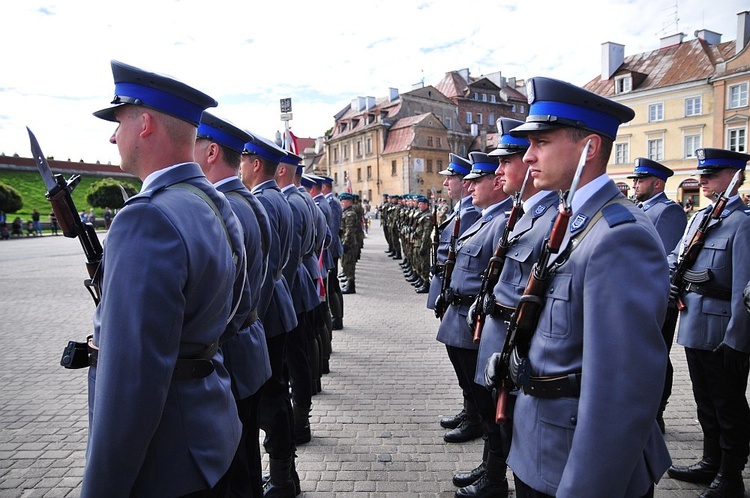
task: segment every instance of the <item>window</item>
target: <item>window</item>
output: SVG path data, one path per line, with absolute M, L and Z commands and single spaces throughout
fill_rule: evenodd
M 362 172 L 361 168 L 357 168 L 357 181 L 360 182 L 362 181 Z
M 494 113 L 490 113 L 489 116 L 488 124 L 491 126 L 495 125 L 496 123 L 495 117 Z
M 356 145 L 357 157 L 361 157 L 362 155 L 362 142 L 361 140 L 357 140 Z
M 334 162 L 338 162 L 339 160 L 339 147 L 337 146 L 336 145 L 333 149 Z
M 391 163 L 391 176 L 397 176 L 397 163 L 394 159 Z
M 372 154 L 372 139 L 368 137 L 366 140 L 366 147 L 365 151 L 367 155 Z
M 372 166 L 368 165 L 367 168 L 367 179 L 370 180 L 372 179 Z
M 525 113 L 525 105 L 520 105 L 520 110 L 518 111 L 522 114 Z
M 647 143 L 648 151 L 648 158 L 655 161 L 659 161 L 663 160 L 663 138 L 659 138 L 657 139 L 649 139 Z
M 426 162 L 426 172 L 431 173 L 433 172 L 433 163 L 432 159 L 427 159 Z
M 428 136 L 427 139 L 427 146 L 429 147 L 433 147 L 433 138 L 432 136 Z
M 451 129 L 451 118 L 445 118 L 445 124 L 447 129 Z
M 470 112 L 466 112 L 466 124 L 472 124 L 472 113 Z
M 479 101 L 479 96 L 477 92 L 474 92 L 473 95 L 473 100 L 478 101 Z
M 632 78 L 630 74 L 625 76 L 617 77 L 615 79 L 615 94 L 627 93 L 632 90 Z
M 338 184 L 338 172 L 334 172 L 334 183 Z
M 483 123 L 483 117 L 482 113 L 477 113 L 477 124 L 482 125 Z
M 701 147 L 701 134 L 687 134 L 683 136 L 684 148 L 684 158 L 696 158 L 695 151 Z
M 439 148 L 443 147 L 442 146 L 442 139 L 441 137 L 437 137 L 436 142 L 436 146 Z
M 626 164 L 630 163 L 629 154 L 629 143 L 625 142 L 621 143 L 614 143 L 615 153 L 615 164 Z
M 747 147 L 746 127 L 742 127 L 740 128 L 732 128 L 728 129 L 727 144 L 728 151 L 729 150 L 737 152 L 746 153 Z
M 727 99 L 730 110 L 731 109 L 748 106 L 748 82 L 729 86 L 728 91 L 728 97 Z
M 663 103 L 653 104 L 649 105 L 648 110 L 648 121 L 651 122 L 662 121 L 664 118 L 664 112 Z
M 437 171 L 443 171 L 443 161 L 441 160 L 437 160 Z
M 348 144 L 343 144 L 342 147 L 343 159 L 344 161 L 348 160 L 349 156 L 349 153 Z
M 482 102 L 487 102 L 487 94 L 482 94 Z
M 497 102 L 496 97 L 494 94 L 491 94 L 490 97 L 490 101 L 491 103 L 495 103 Z
M 511 107 L 511 112 L 516 112 L 516 104 L 512 104 Z
M 701 97 L 693 97 L 685 99 L 685 117 L 693 116 L 697 116 L 701 115 L 702 111 L 702 106 Z

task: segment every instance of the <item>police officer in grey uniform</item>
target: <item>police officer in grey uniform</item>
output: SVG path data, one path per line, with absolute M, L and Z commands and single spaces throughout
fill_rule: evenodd
M 666 180 L 675 173 L 670 169 L 655 161 L 644 158 L 636 158 L 634 172 L 628 178 L 633 179 L 633 186 L 637 205 L 643 209 L 647 216 L 653 223 L 662 240 L 666 253 L 669 254 L 683 235 L 687 222 L 687 217 L 682 207 L 674 201 L 668 198 L 664 192 Z M 663 434 L 665 430 L 663 414 L 671 394 L 673 379 L 673 367 L 668 355 L 667 370 L 661 404 L 656 419 Z M 675 303 L 671 302 L 668 309 L 662 332 L 669 354 L 673 342 L 678 313 Z
M 243 298 L 244 256 L 241 228 L 225 197 L 212 186 L 193 159 L 196 132 L 203 110 L 218 105 L 212 97 L 171 78 L 112 60 L 111 66 L 116 89 L 113 106 L 96 112 L 94 116 L 119 123 L 109 142 L 116 144 L 121 156 L 121 169 L 143 180 L 142 191 L 128 199 L 115 218 L 106 237 L 98 281 L 102 298 L 95 311 L 89 373 L 89 435 L 81 495 L 85 497 L 120 496 L 162 497 L 167 496 L 211 496 L 225 491 L 224 481 L 240 440 L 241 430 L 230 382 L 218 345 L 237 332 L 237 327 L 227 327 L 240 294 Z
M 750 315 L 744 311 L 742 292 L 750 277 L 750 209 L 743 204 L 737 192 L 739 185 L 726 194 L 728 201 L 717 218 L 709 224 L 704 242 L 692 267 L 692 274 L 683 292 L 678 296 L 685 305 L 680 312 L 677 343 L 684 346 L 700 425 L 703 432 L 703 457 L 698 463 L 688 466 L 672 466 L 668 474 L 675 479 L 710 484 L 708 489 L 700 495 L 704 498 L 744 496 L 743 470 L 747 461 L 750 442 L 750 412 L 746 396 L 750 350 Z M 713 202 L 692 218 L 685 236 L 668 257 L 673 271 L 702 220 L 710 214 L 716 198 L 728 188 L 733 177 L 739 170 L 743 182 L 746 165 L 750 155 L 721 149 L 697 149 L 699 181 L 703 196 Z
M 536 326 L 527 349 L 521 352 L 513 382 L 519 385 L 513 417 L 513 434 L 508 464 L 514 473 L 517 497 L 556 497 L 652 496 L 654 485 L 671 462 L 656 420 L 666 366 L 666 347 L 660 331 L 666 312 L 669 290 L 667 265 L 660 237 L 646 215 L 624 196 L 605 172 L 619 125 L 632 119 L 635 113 L 627 107 L 560 80 L 533 77 L 526 83 L 530 111 L 525 123 L 509 132 L 514 136 L 527 138 L 531 144 L 524 156 L 537 189 L 557 191 L 569 189 L 580 171 L 578 187 L 569 203 L 572 214 L 567 222 L 559 251 L 547 263 L 550 274 L 542 296 Z

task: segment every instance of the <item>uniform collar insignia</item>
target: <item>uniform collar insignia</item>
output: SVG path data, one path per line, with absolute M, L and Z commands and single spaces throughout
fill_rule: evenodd
M 726 209 L 724 210 L 723 210 L 720 216 L 722 218 L 726 217 L 727 216 L 731 213 L 731 211 L 730 209 Z
M 493 219 L 494 216 L 491 214 L 487 214 L 489 215 L 485 216 L 484 221 L 487 222 Z
M 586 215 L 582 214 L 578 214 L 575 218 L 571 224 L 571 233 L 574 233 L 580 230 L 585 226 L 589 219 Z
M 533 212 L 533 216 L 536 217 L 540 216 L 544 213 L 545 213 L 548 207 L 548 206 L 544 204 L 540 204 L 538 205 L 537 205 Z

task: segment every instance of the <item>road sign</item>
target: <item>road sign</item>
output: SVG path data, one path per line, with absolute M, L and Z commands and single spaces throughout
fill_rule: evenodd
M 291 121 L 292 119 L 292 114 L 291 112 L 281 113 L 281 121 Z
M 290 98 L 283 98 L 281 99 L 280 100 L 280 110 L 282 114 L 285 113 L 290 113 L 292 110 L 292 99 Z

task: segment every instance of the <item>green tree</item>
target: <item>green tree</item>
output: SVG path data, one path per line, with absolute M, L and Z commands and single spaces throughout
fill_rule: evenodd
M 88 191 L 86 199 L 91 206 L 101 208 L 123 208 L 124 202 L 121 187 L 124 188 L 128 196 L 133 195 L 137 193 L 136 189 L 129 183 L 119 182 L 111 178 L 105 178 L 92 184 Z
M 1 210 L 7 213 L 15 213 L 23 207 L 23 198 L 15 188 L 0 181 L 0 210 Z

